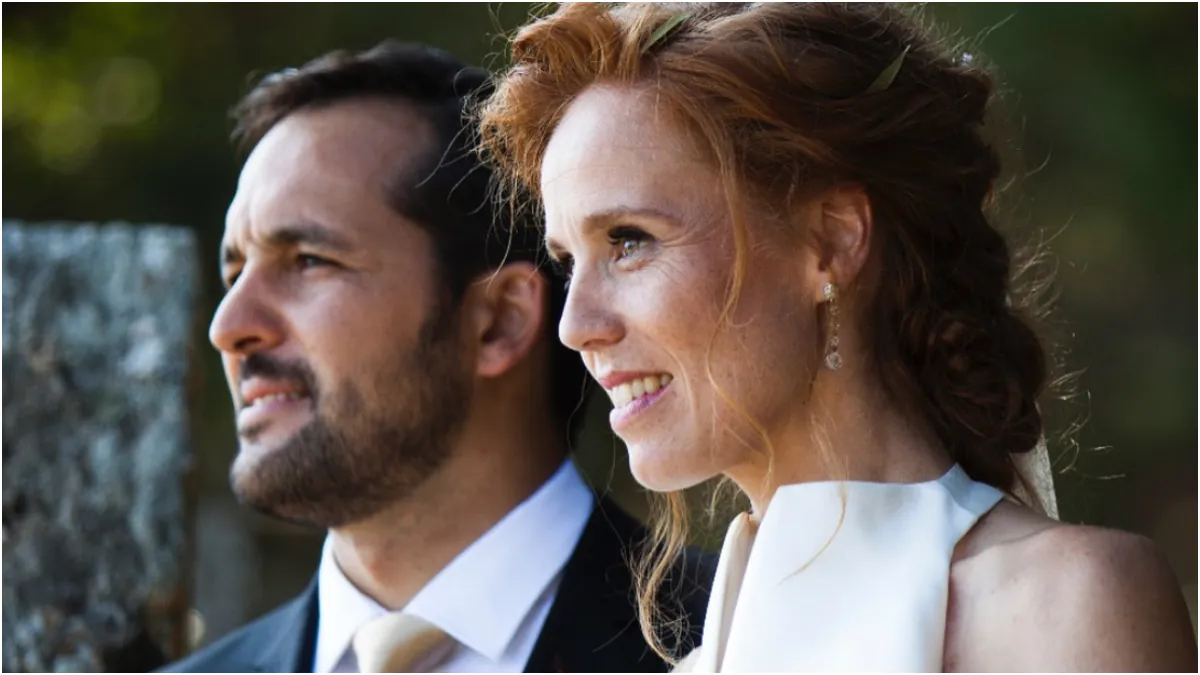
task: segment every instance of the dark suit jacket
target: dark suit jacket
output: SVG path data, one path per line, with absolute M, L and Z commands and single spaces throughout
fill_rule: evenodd
M 634 551 L 647 534 L 642 525 L 609 500 L 598 502 L 564 571 L 559 590 L 526 667 L 526 672 L 665 672 L 669 667 L 646 645 L 637 622 L 633 577 L 626 563 L 626 552 Z M 162 672 L 312 672 L 318 614 L 316 579 L 298 598 L 167 668 Z M 690 627 L 687 643 L 676 651 L 682 657 L 698 643 L 716 560 L 712 555 L 689 549 L 675 570 L 684 575 L 681 596 Z

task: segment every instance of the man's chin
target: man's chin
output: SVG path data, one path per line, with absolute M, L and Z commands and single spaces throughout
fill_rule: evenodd
M 287 452 L 288 439 L 280 439 L 268 438 L 263 434 L 256 434 L 250 437 L 244 435 L 240 436 L 238 449 L 230 470 L 231 483 L 235 491 L 240 493 L 243 489 L 249 489 L 259 473 L 270 463 L 268 460 L 282 452 Z
M 344 526 L 371 515 L 380 508 L 360 498 L 366 487 L 359 485 L 357 490 L 350 480 L 339 481 L 337 486 L 329 483 L 330 476 L 326 472 L 292 462 L 295 458 L 285 456 L 295 449 L 286 447 L 254 452 L 240 451 L 230 470 L 231 488 L 240 503 L 258 514 L 293 524 L 322 530 Z
M 273 489 L 251 475 L 245 476 L 235 475 L 231 481 L 234 494 L 240 504 L 260 515 L 295 525 L 316 529 L 327 529 L 338 525 L 326 518 L 313 513 L 312 504 L 298 498 L 294 495 L 285 495 L 281 490 Z
M 312 525 L 294 506 L 298 496 L 294 494 L 283 485 L 277 476 L 272 476 L 268 462 L 263 461 L 272 454 L 284 450 L 280 448 L 268 448 L 259 443 L 243 445 L 240 449 L 230 470 L 230 484 L 233 492 L 240 503 L 259 514 L 297 524 Z

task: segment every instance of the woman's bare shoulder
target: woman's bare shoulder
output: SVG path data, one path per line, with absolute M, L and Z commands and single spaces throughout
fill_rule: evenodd
M 1196 637 L 1178 583 L 1167 562 L 1148 538 L 1111 529 L 1060 523 L 1007 501 L 986 516 L 959 546 L 951 570 L 951 593 L 947 632 L 947 666 L 970 670 L 1049 671 L 1097 670 L 1160 671 L 1197 670 Z

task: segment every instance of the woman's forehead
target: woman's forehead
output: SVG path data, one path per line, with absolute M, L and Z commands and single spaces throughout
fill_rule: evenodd
M 597 85 L 587 89 L 572 101 L 551 136 L 543 162 L 542 173 L 544 179 L 557 172 L 583 164 L 592 164 L 599 160 L 634 162 L 652 161 L 658 163 L 692 163 L 702 159 L 691 140 L 675 120 L 664 101 L 654 95 L 653 89 Z
M 589 212 L 625 209 L 654 209 L 679 211 L 697 200 L 708 201 L 717 187 L 716 175 L 694 150 L 690 140 L 653 99 L 651 92 L 631 88 L 593 87 L 582 94 L 571 104 L 551 138 L 541 166 L 541 186 L 549 221 L 561 216 L 571 220 L 586 217 Z

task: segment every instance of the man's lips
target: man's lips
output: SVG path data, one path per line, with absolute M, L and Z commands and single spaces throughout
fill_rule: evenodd
M 277 401 L 298 400 L 308 397 L 308 392 L 301 384 L 293 382 L 255 378 L 243 383 L 239 390 L 241 407 L 247 409 L 262 404 Z

